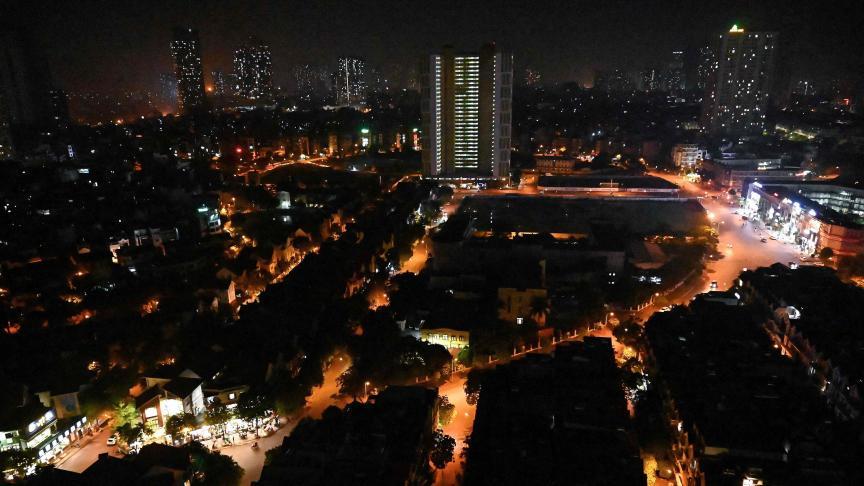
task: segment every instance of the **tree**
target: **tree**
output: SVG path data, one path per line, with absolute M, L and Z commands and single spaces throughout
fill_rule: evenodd
M 473 353 L 471 350 L 470 346 L 465 346 L 467 347 L 462 348 L 457 355 L 456 360 L 459 364 L 465 367 L 471 366 L 473 359 Z
M 187 447 L 190 455 L 192 474 L 189 484 L 205 486 L 236 486 L 240 484 L 245 471 L 230 457 L 216 452 L 212 452 L 198 442 L 192 442 Z
M 224 425 L 231 419 L 232 415 L 231 411 L 223 404 L 222 404 L 220 400 L 216 399 L 207 410 L 205 419 L 207 424 L 221 431 L 224 429 Z
M 122 425 L 115 428 L 116 433 L 118 434 L 122 442 L 129 446 L 139 441 L 143 441 L 146 435 L 152 433 L 152 429 L 148 423 L 139 423 L 134 425 L 130 423 L 125 423 Z
M 642 326 L 638 325 L 632 320 L 627 320 L 617 325 L 612 331 L 613 336 L 623 345 L 630 346 L 638 351 L 644 349 L 645 344 L 645 340 Z
M 547 318 L 550 312 L 548 301 L 545 297 L 534 296 L 530 302 L 530 314 L 532 319 L 540 326 L 545 326 Z
M 449 402 L 448 396 L 439 396 L 439 416 L 438 421 L 441 428 L 446 427 L 452 420 L 455 414 L 455 405 Z
M 184 413 L 169 417 L 166 422 L 165 427 L 167 434 L 171 435 L 173 440 L 182 440 L 185 436 L 187 431 L 194 428 L 197 424 L 194 414 Z
M 250 422 L 257 428 L 259 420 L 265 417 L 270 410 L 272 410 L 272 406 L 264 396 L 248 392 L 241 395 L 238 402 L 236 410 L 237 417 L 245 421 Z
M 5 451 L 0 452 L 0 472 L 4 473 L 9 472 L 14 478 L 23 478 L 36 464 L 35 450 L 29 450 L 23 451 L 14 449 L 10 449 Z
M 452 436 L 447 435 L 437 429 L 433 434 L 432 439 L 432 446 L 430 452 L 430 459 L 435 468 L 439 470 L 445 468 L 448 463 L 453 461 L 455 448 L 455 440 Z
M 137 425 L 142 421 L 139 413 L 134 404 L 128 401 L 119 401 L 114 406 L 114 411 L 115 421 L 114 425 L 115 429 L 128 424 L 133 427 Z
M 470 405 L 476 405 L 478 400 L 481 389 L 481 383 L 488 370 L 478 369 L 480 368 L 475 368 L 468 372 L 464 386 L 466 397 L 466 402 Z

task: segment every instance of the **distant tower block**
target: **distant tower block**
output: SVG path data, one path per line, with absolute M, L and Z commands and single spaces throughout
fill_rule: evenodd
M 280 191 L 277 195 L 279 202 L 279 209 L 290 209 L 291 207 L 290 193 L 286 191 Z

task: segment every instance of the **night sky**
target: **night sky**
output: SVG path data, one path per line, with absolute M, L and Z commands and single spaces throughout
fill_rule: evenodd
M 471 50 L 489 39 L 514 52 L 518 68 L 535 67 L 549 81 L 577 80 L 590 85 L 595 69 L 619 67 L 633 70 L 664 61 L 672 49 L 695 49 L 734 22 L 750 30 L 778 30 L 781 34 L 781 56 L 791 74 L 818 78 L 859 78 L 864 71 L 864 32 L 860 1 L 677 1 L 601 0 L 497 1 L 463 0 L 340 1 L 332 0 L 276 1 L 176 1 L 163 0 L 107 1 L 20 1 L 6 18 L 25 26 L 43 51 L 56 82 L 70 92 L 156 89 L 159 73 L 172 71 L 168 44 L 172 26 L 193 26 L 200 30 L 206 73 L 218 68 L 230 72 L 232 51 L 250 35 L 255 35 L 272 46 L 275 83 L 287 86 L 291 68 L 298 63 L 332 63 L 339 54 L 364 57 L 392 76 L 396 66 L 414 66 L 422 55 L 448 43 Z

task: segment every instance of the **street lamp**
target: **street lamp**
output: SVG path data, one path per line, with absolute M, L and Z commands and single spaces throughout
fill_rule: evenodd
M 368 387 L 370 384 L 370 382 L 369 381 L 365 381 L 364 384 L 364 396 L 368 396 Z
M 608 326 L 608 320 L 610 316 L 614 317 L 614 312 L 610 312 L 606 314 L 605 318 L 604 327 L 607 326 Z

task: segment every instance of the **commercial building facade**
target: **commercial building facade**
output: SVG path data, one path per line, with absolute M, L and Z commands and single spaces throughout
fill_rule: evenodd
M 837 255 L 854 255 L 864 250 L 864 227 L 861 223 L 864 209 L 860 207 L 864 201 L 864 190 L 821 184 L 763 184 L 756 182 L 749 185 L 744 207 L 744 215 L 763 221 L 768 229 L 774 232 L 776 238 L 796 244 L 803 253 L 812 254 L 824 248 L 829 248 Z
M 440 52 L 429 56 L 422 75 L 422 100 L 421 109 L 423 124 L 422 138 L 424 175 L 445 178 L 467 178 L 504 179 L 509 176 L 513 63 L 512 55 L 498 50 L 494 44 L 486 44 L 478 52 L 464 53 L 447 46 Z

